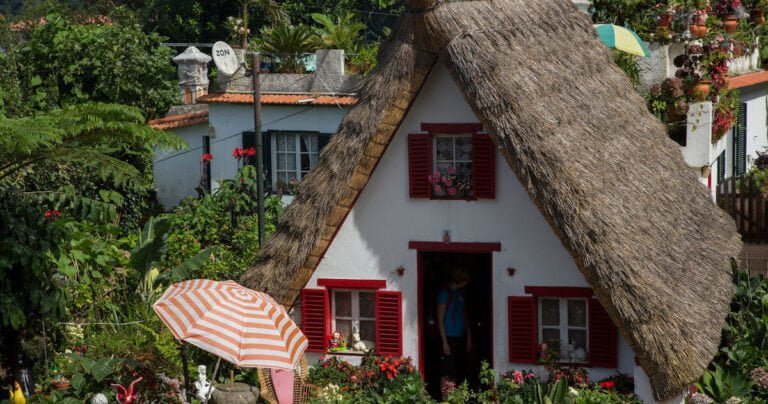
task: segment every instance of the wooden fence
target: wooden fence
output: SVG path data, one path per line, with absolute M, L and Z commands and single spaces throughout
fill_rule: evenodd
M 716 191 L 716 204 L 734 218 L 739 232 L 742 236 L 743 241 L 753 243 L 761 243 L 768 242 L 768 216 L 766 212 L 768 208 L 768 200 L 764 196 L 760 186 L 752 181 L 745 177 L 731 177 L 718 184 Z

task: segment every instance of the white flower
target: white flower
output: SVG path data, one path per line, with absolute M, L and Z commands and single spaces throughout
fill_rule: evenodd
M 710 404 L 714 402 L 714 400 L 706 395 L 701 393 L 695 393 L 693 394 L 692 394 L 689 400 L 689 404 Z
M 739 404 L 743 403 L 743 400 L 737 397 L 733 396 L 726 401 L 726 404 Z
M 571 397 L 578 397 L 579 395 L 579 391 L 572 387 L 569 387 L 568 390 L 568 395 Z

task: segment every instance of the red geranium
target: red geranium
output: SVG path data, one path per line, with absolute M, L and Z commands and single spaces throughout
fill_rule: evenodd
M 208 162 L 214 159 L 211 153 L 204 153 L 201 158 L 202 162 Z
M 256 152 L 254 147 L 249 147 L 251 148 L 236 148 L 234 149 L 232 154 L 235 158 L 239 160 L 240 158 L 247 157 L 255 156 Z
M 44 215 L 46 219 L 53 221 L 57 219 L 61 216 L 61 212 L 58 210 L 50 210 L 50 209 L 46 211 Z
M 600 388 L 607 390 L 610 390 L 615 388 L 615 382 L 610 380 L 607 380 L 600 383 L 599 384 Z

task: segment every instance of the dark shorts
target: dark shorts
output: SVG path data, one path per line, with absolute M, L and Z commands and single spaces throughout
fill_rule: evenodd
M 441 377 L 449 379 L 458 385 L 462 383 L 466 379 L 467 357 L 467 353 L 466 349 L 467 341 L 466 337 L 446 337 L 451 350 L 451 355 L 447 356 L 441 354 Z

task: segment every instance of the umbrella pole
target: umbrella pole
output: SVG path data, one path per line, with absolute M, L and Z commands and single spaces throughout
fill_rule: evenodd
M 215 383 L 216 377 L 219 367 L 221 360 L 219 357 L 216 363 L 210 384 L 211 388 L 210 387 L 206 393 L 206 398 L 205 402 L 207 403 L 213 391 L 213 387 Z
M 188 365 L 187 351 L 187 347 L 185 343 L 181 342 L 180 350 L 181 352 L 182 366 L 183 368 L 184 386 L 185 391 L 184 394 L 185 401 L 190 399 L 191 388 L 189 372 Z

